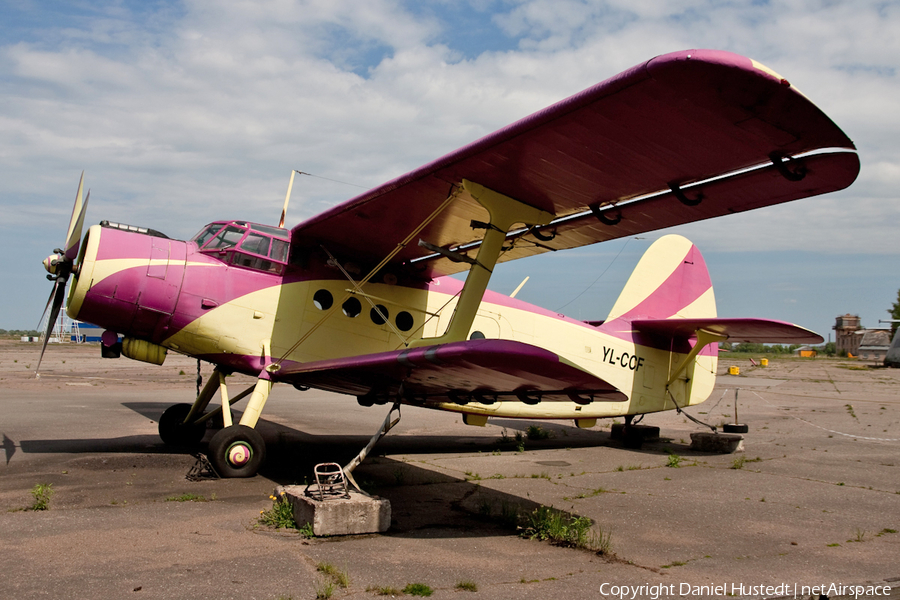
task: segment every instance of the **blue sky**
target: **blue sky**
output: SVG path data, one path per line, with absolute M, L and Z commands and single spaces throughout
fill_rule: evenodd
M 86 169 L 86 185 L 92 189 L 88 224 L 105 219 L 155 228 L 173 237 L 188 238 L 207 222 L 227 217 L 276 222 L 292 168 L 368 189 L 653 56 L 686 48 L 718 48 L 752 57 L 785 76 L 836 121 L 858 145 L 863 169 L 856 183 L 843 192 L 675 229 L 698 245 L 709 264 L 721 315 L 781 318 L 828 334 L 837 314 L 857 313 L 869 327 L 884 317 L 900 286 L 895 226 L 900 220 L 900 109 L 900 4 L 893 2 L 646 0 L 347 1 L 97 2 L 24 1 L 0 3 L 0 203 L 0 240 L 5 260 L 0 328 L 35 328 L 51 287 L 39 262 L 62 242 L 80 172 Z M 603 319 L 642 252 L 662 231 L 644 236 L 506 264 L 498 268 L 492 288 L 508 293 L 528 275 L 531 278 L 518 297 L 581 319 Z M 305 177 L 296 181 L 287 223 L 293 224 L 360 192 L 358 187 Z

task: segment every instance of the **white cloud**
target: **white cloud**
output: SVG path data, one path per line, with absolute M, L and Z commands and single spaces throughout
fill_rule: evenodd
M 19 12 L 24 24 L 0 38 L 0 160 L 5 233 L 16 227 L 39 239 L 48 252 L 60 242 L 78 175 L 83 168 L 93 192 L 89 220 L 109 219 L 148 225 L 184 238 L 211 219 L 228 217 L 275 220 L 292 167 L 338 180 L 372 187 L 657 54 L 690 47 L 718 47 L 756 58 L 779 72 L 821 106 L 857 142 L 864 167 L 858 181 L 847 192 L 687 229 L 711 248 L 750 249 L 758 246 L 842 252 L 888 251 L 897 215 L 894 198 L 900 172 L 900 112 L 895 109 L 900 92 L 900 8 L 895 4 L 774 1 L 749 5 L 702 0 L 577 2 L 543 0 L 470 3 L 471 11 L 500 27 L 484 51 L 473 51 L 459 24 L 440 20 L 451 13 L 447 2 L 418 5 L 386 0 L 368 2 L 272 0 L 155 4 L 136 13 L 117 1 L 63 14 Z M 295 222 L 361 191 L 357 188 L 306 178 L 298 181 L 289 220 Z

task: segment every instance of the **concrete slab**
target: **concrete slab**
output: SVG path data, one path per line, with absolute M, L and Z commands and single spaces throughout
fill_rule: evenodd
M 658 440 L 660 436 L 660 427 L 638 424 L 627 427 L 629 436 L 638 439 L 642 442 L 647 441 Z M 610 437 L 614 440 L 621 440 L 625 438 L 626 425 L 622 423 L 613 423 L 610 429 Z
M 334 497 L 319 499 L 306 495 L 306 486 L 279 486 L 276 490 L 276 496 L 283 494 L 292 503 L 294 519 L 298 527 L 310 525 L 315 536 L 355 535 L 373 533 L 383 533 L 389 529 L 391 521 L 391 506 L 388 500 L 375 496 L 367 496 L 351 489 L 346 497 Z
M 691 442 L 691 449 L 701 452 L 728 454 L 744 451 L 744 437 L 740 434 L 724 433 L 702 432 L 693 432 L 690 434 Z

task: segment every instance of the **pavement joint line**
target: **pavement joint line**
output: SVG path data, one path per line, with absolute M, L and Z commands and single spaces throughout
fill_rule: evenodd
M 794 415 L 787 415 L 797 420 L 827 432 L 848 437 L 873 441 L 884 441 L 893 442 L 900 441 L 900 438 L 883 438 L 866 436 L 850 434 L 826 428 L 801 418 Z M 765 398 L 755 391 L 751 390 L 754 394 L 769 405 L 775 408 L 783 408 L 771 403 Z

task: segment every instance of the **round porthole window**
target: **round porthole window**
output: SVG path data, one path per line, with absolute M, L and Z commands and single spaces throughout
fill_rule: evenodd
M 395 322 L 398 328 L 402 331 L 408 331 L 412 328 L 414 324 L 414 320 L 411 314 L 405 311 L 401 311 L 403 312 L 398 313 L 395 319 Z
M 313 295 L 313 304 L 320 310 L 328 310 L 333 304 L 333 296 L 328 290 L 320 289 Z
M 379 304 L 370 310 L 370 317 L 373 322 L 377 325 L 381 325 L 385 324 L 387 318 L 389 318 L 389 314 L 388 309 L 384 306 Z
M 356 297 L 351 297 L 344 302 L 342 306 L 343 313 L 347 316 L 353 318 L 358 317 L 362 309 L 360 301 Z

